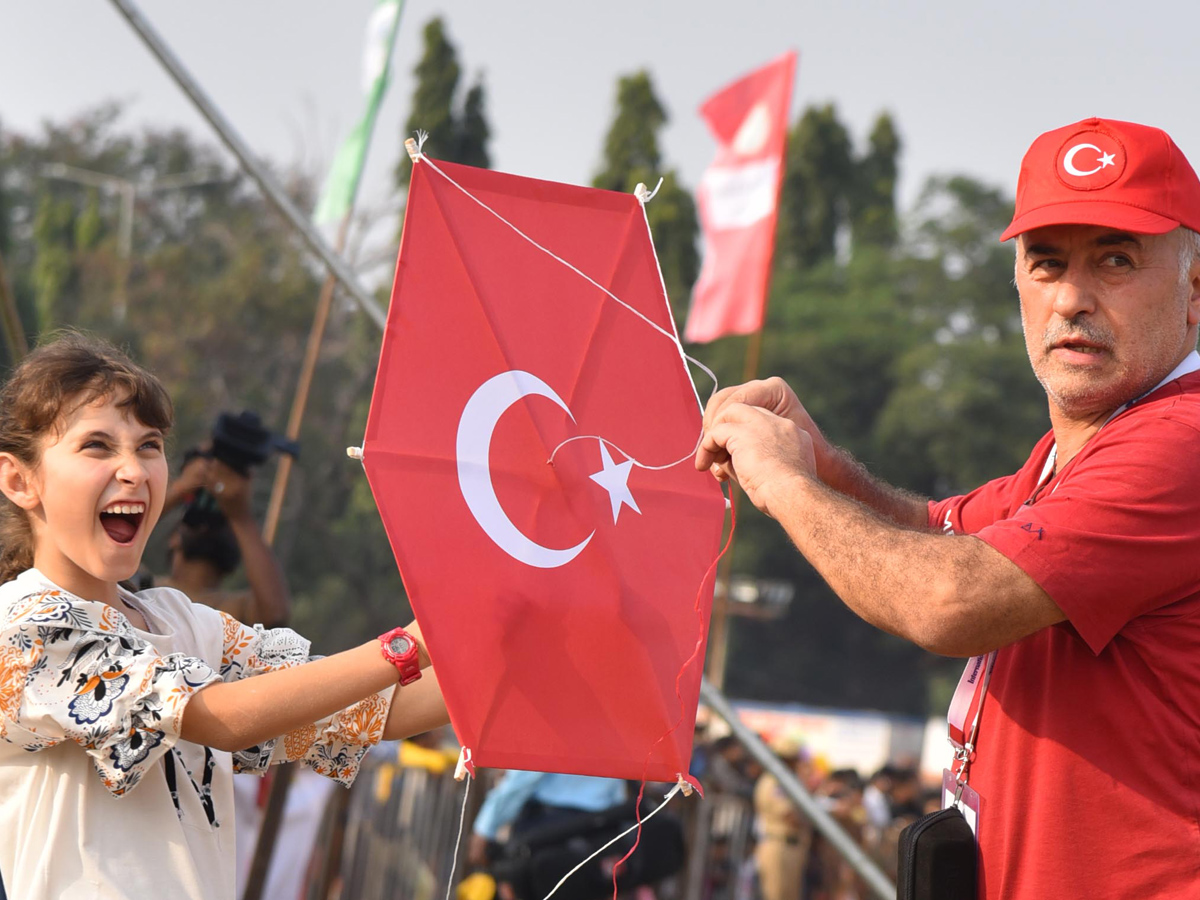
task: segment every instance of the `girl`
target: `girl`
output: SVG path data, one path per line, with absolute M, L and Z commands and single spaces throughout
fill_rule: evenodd
M 167 587 L 132 594 L 118 584 L 134 574 L 162 507 L 168 478 L 163 443 L 172 422 L 172 404 L 158 381 L 108 345 L 72 334 L 39 348 L 17 367 L 0 395 L 0 725 L 0 873 L 11 896 L 25 900 L 57 898 L 234 898 L 233 771 L 263 772 L 269 764 L 296 759 L 348 786 L 368 748 L 381 739 L 395 739 L 443 725 L 448 718 L 432 668 L 413 680 L 428 663 L 415 625 L 329 658 L 311 660 L 308 642 L 289 629 L 250 628 Z

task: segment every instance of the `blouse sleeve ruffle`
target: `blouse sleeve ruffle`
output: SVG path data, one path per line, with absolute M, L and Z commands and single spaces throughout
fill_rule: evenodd
M 70 740 L 83 747 L 108 790 L 118 797 L 135 787 L 144 775 L 179 739 L 184 709 L 192 694 L 220 678 L 203 660 L 179 654 L 161 656 L 110 607 L 43 594 L 4 624 L 0 645 L 0 738 L 33 752 Z
M 272 764 L 298 761 L 346 786 L 352 783 L 368 750 L 382 738 L 394 690 L 392 686 L 323 720 L 233 754 L 234 772 L 262 774 Z M 250 628 L 223 613 L 225 644 L 220 674 L 227 682 L 303 664 L 318 657 L 309 656 L 310 642 L 287 628 L 265 629 L 260 624 Z

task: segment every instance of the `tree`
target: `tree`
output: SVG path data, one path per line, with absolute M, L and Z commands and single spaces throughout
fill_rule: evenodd
M 833 103 L 821 107 L 809 107 L 789 134 L 780 204 L 776 257 L 783 265 L 795 268 L 809 267 L 834 256 L 839 234 L 849 223 L 849 207 L 855 173 L 850 136 L 838 118 Z
M 898 170 L 898 159 L 901 143 L 890 116 L 883 112 L 876 120 L 869 137 L 869 145 L 866 154 L 856 162 L 850 212 L 854 249 L 869 246 L 891 248 L 897 240 L 898 230 L 895 203 L 895 194 Z
M 602 168 L 593 180 L 594 187 L 631 193 L 639 182 L 653 189 L 661 176 L 664 182 L 646 209 L 669 300 L 677 320 L 685 314 L 687 299 L 700 268 L 696 246 L 698 227 L 695 203 L 690 193 L 680 184 L 676 170 L 661 171 L 662 161 L 657 135 L 668 120 L 666 110 L 655 93 L 649 72 L 641 71 L 619 79 L 614 117 L 605 139 Z
M 491 131 L 486 116 L 486 92 L 481 75 L 467 92 L 460 110 L 455 106 L 461 74 L 457 51 L 448 38 L 443 20 L 437 16 L 428 22 L 423 33 L 424 51 L 414 70 L 417 81 L 405 130 L 405 137 L 411 137 L 419 130 L 428 132 L 435 158 L 482 167 L 490 166 L 489 140 Z M 395 168 L 395 179 L 398 187 L 406 187 L 411 176 L 411 161 L 404 155 Z
M 20 298 L 42 297 L 50 326 L 79 326 L 129 347 L 167 386 L 176 408 L 173 455 L 208 438 L 217 412 L 255 409 L 269 426 L 280 428 L 286 419 L 322 274 L 305 255 L 292 232 L 242 176 L 226 167 L 223 154 L 179 131 L 131 134 L 120 127 L 119 110 L 105 107 L 31 137 L 5 133 L 0 140 L 0 174 L 6 195 L 0 234 L 10 235 L 6 260 Z M 297 628 L 316 639 L 318 653 L 343 648 L 385 629 L 406 616 L 402 585 L 360 467 L 347 463 L 344 447 L 361 442 L 380 336 L 373 323 L 339 305 L 332 314 L 301 440 L 303 450 L 279 527 L 277 549 L 295 596 Z M 138 181 L 199 169 L 213 171 L 218 183 L 141 196 L 136 208 L 127 320 L 114 323 L 111 303 L 114 280 L 121 268 L 116 245 L 118 206 L 115 196 L 42 176 L 45 164 L 61 162 Z M 160 526 L 145 559 L 153 570 L 163 556 L 166 528 Z M 255 479 L 257 508 L 264 508 L 271 475 L 269 464 Z M 308 179 L 289 177 L 298 206 L 312 201 Z

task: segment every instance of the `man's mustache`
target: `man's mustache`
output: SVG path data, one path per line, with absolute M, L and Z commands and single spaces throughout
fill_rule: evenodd
M 1113 338 L 1112 334 L 1089 319 L 1081 317 L 1076 319 L 1061 321 L 1049 328 L 1044 336 L 1044 349 L 1048 351 L 1052 349 L 1061 342 L 1071 340 L 1083 341 L 1107 349 L 1111 349 L 1113 345 Z

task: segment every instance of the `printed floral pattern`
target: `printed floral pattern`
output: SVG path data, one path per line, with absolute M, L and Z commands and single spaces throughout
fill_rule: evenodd
M 195 692 L 219 679 L 230 682 L 309 662 L 309 643 L 290 629 L 248 628 L 222 612 L 219 673 L 201 658 L 182 654 L 162 655 L 114 608 L 55 590 L 38 590 L 0 604 L 0 739 L 33 753 L 70 740 L 87 752 L 103 784 L 115 797 L 128 793 L 177 741 L 186 704 Z M 235 771 L 263 772 L 269 764 L 297 760 L 346 785 L 353 780 L 369 747 L 381 740 L 392 696 L 388 689 L 333 716 L 233 755 Z M 192 782 L 208 806 L 210 823 L 215 824 L 208 784 L 213 763 L 210 754 L 201 783 Z M 214 614 L 206 608 L 197 618 Z M 207 651 L 215 660 L 216 646 Z
M 233 754 L 234 768 L 236 772 L 263 772 L 271 764 L 299 760 L 317 772 L 347 785 L 352 782 L 368 749 L 381 739 L 390 707 L 391 689 L 366 699 L 320 722 L 302 727 L 279 738 Z M 248 627 L 222 612 L 224 645 L 220 675 L 228 682 L 300 665 L 315 658 L 309 655 L 310 643 L 290 629 L 265 629 L 261 626 Z
M 177 738 L 186 702 L 195 691 L 219 678 L 202 660 L 180 655 L 162 657 L 108 604 L 85 601 L 61 591 L 45 590 L 16 598 L 0 612 L 0 737 L 32 753 L 68 740 L 76 743 L 90 756 L 102 783 L 117 797 L 132 789 Z

